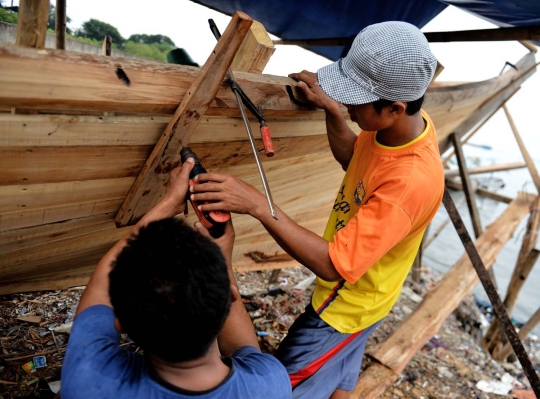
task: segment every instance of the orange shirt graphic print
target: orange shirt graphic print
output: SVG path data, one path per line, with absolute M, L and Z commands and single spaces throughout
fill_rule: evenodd
M 361 179 L 357 186 L 354 193 L 354 201 L 356 205 L 360 206 L 366 194 L 366 192 L 363 181 Z

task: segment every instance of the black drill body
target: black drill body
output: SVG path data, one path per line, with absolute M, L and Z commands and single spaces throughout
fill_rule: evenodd
M 212 237 L 217 238 L 221 237 L 224 233 L 225 227 L 225 223 L 214 220 L 211 215 L 211 212 L 201 212 L 197 207 L 198 204 L 190 199 L 190 201 L 194 210 L 202 224 L 208 229 Z M 200 174 L 207 173 L 206 169 L 202 165 L 196 154 L 188 147 L 183 147 L 180 153 L 181 159 L 181 163 L 184 164 L 189 158 L 193 158 L 195 162 L 189 176 L 190 181 L 194 180 L 195 177 Z M 188 197 L 189 199 L 189 192 Z

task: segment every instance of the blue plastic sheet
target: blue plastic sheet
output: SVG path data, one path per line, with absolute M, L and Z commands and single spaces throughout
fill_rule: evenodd
M 341 38 L 349 38 L 349 46 L 330 46 L 310 47 L 307 49 L 335 61 L 344 56 L 357 33 L 366 26 L 375 23 L 395 20 L 408 22 L 421 28 L 449 5 L 453 5 L 502 27 L 540 25 L 540 0 L 344 0 L 340 1 L 318 0 L 195 0 L 195 2 L 232 16 L 237 9 L 243 11 L 264 25 L 267 31 L 283 39 L 291 40 Z

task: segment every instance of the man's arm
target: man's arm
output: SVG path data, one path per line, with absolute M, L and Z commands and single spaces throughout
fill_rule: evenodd
M 186 163 L 170 172 L 167 190 L 162 200 L 154 207 L 144 215 L 139 222 L 130 229 L 106 254 L 101 260 L 94 271 L 81 298 L 76 314 L 77 315 L 87 308 L 94 305 L 101 304 L 112 307 L 109 296 L 109 275 L 112 264 L 130 237 L 135 234 L 143 227 L 153 221 L 175 216 L 183 212 L 185 205 L 188 188 L 189 173 L 193 166 L 193 160 L 189 158 Z
M 335 281 L 342 278 L 335 268 L 330 258 L 328 248 L 328 242 L 314 233 L 300 226 L 293 221 L 276 206 L 278 221 L 270 215 L 265 197 L 256 189 L 250 185 L 232 176 L 210 173 L 197 176 L 197 180 L 201 183 L 190 187 L 194 199 L 201 203 L 205 201 L 212 201 L 212 203 L 201 205 L 200 209 L 204 211 L 218 210 L 251 215 L 260 221 L 275 240 L 286 252 L 321 278 L 327 281 Z
M 324 110 L 326 115 L 326 123 L 327 133 L 331 150 L 335 158 L 342 166 L 343 170 L 347 169 L 354 151 L 354 145 L 357 138 L 356 134 L 349 128 L 341 111 L 339 103 L 330 98 L 317 83 L 317 74 L 303 70 L 301 73 L 295 73 L 288 75 L 299 82 L 297 86 L 304 94 L 307 100 L 315 106 Z
M 218 344 L 221 354 L 225 356 L 232 356 L 240 347 L 251 346 L 259 349 L 259 346 L 252 322 L 247 313 L 240 297 L 237 283 L 232 268 L 232 252 L 235 235 L 234 228 L 230 219 L 226 226 L 224 236 L 214 240 L 210 235 L 207 229 L 199 222 L 194 223 L 197 230 L 220 246 L 227 263 L 229 277 L 231 282 L 231 287 L 233 300 L 229 314 L 221 331 L 218 336 Z

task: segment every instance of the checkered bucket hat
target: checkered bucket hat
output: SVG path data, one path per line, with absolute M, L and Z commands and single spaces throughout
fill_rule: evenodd
M 414 101 L 423 96 L 435 72 L 437 61 L 431 52 L 427 40 L 421 31 L 413 25 L 403 22 L 392 21 L 371 25 L 363 29 L 356 37 L 346 57 L 318 70 L 318 82 L 322 89 L 332 98 L 341 103 L 350 105 L 370 103 L 382 99 L 393 101 Z

